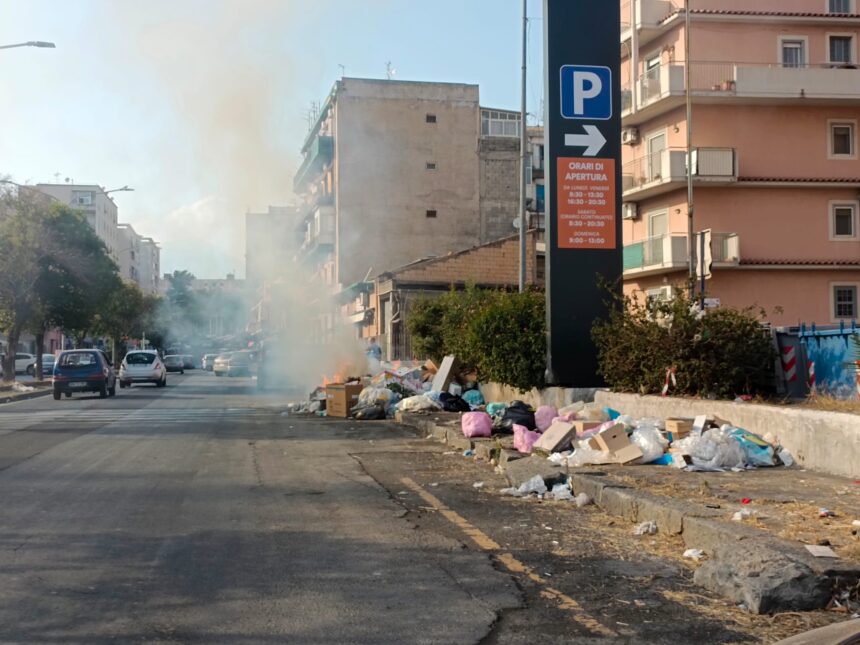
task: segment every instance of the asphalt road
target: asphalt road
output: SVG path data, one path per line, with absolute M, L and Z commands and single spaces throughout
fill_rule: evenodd
M 757 630 L 768 625 L 739 617 L 736 608 L 697 589 L 692 596 L 689 570 L 651 555 L 626 527 L 616 531 L 594 507 L 578 513 L 562 503 L 538 504 L 498 496 L 503 482 L 489 470 L 390 424 L 282 416 L 283 397 L 257 395 L 248 379 L 220 379 L 200 371 L 170 378 L 166 389 L 138 385 L 110 399 L 82 396 L 54 401 L 48 397 L 0 406 L 0 643 L 429 643 L 758 642 Z M 471 486 L 479 477 L 487 481 L 482 489 Z

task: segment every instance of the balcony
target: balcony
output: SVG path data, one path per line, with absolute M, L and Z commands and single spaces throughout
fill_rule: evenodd
M 642 276 L 675 271 L 684 269 L 688 266 L 687 235 L 662 235 L 623 246 L 623 264 L 624 276 L 633 275 Z
M 310 180 L 320 173 L 325 166 L 332 161 L 334 147 L 332 137 L 319 135 L 311 143 L 308 148 L 303 162 L 296 174 L 293 181 L 293 188 L 296 193 L 302 193 Z
M 313 257 L 317 254 L 331 250 L 335 242 L 335 211 L 333 206 L 320 206 L 314 211 L 312 216 L 307 220 L 304 239 L 299 251 L 298 258 L 304 260 Z
M 635 24 L 638 34 L 640 46 L 648 43 L 657 38 L 671 26 L 673 15 L 683 10 L 683 0 L 621 0 L 621 9 L 620 41 L 623 43 L 631 38 L 631 4 L 635 10 Z
M 687 176 L 686 149 L 678 148 L 668 148 L 633 160 L 623 165 L 622 173 L 622 188 L 624 201 L 632 201 L 644 199 L 672 191 L 685 186 Z M 695 185 L 726 185 L 737 181 L 737 164 L 735 150 L 731 148 L 693 148 L 692 153 L 692 171 Z
M 661 113 L 684 104 L 685 98 L 684 69 L 682 65 L 661 65 L 647 71 L 637 79 L 636 89 L 637 93 L 636 112 L 633 112 L 633 89 L 629 84 L 622 88 L 622 117 L 625 125 L 637 125 L 655 117 Z
M 623 247 L 623 269 L 625 277 L 644 276 L 686 270 L 689 262 L 687 236 L 683 234 L 667 234 L 628 244 Z M 740 260 L 739 245 L 739 236 L 735 233 L 712 233 L 711 251 L 712 261 L 712 268 L 729 268 L 738 265 Z

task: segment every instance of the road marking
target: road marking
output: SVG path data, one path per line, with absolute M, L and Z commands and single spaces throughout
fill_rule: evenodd
M 573 614 L 573 619 L 587 629 L 603 636 L 612 637 L 619 636 L 616 632 L 602 624 L 584 610 L 580 604 L 571 597 L 552 587 L 529 567 L 515 558 L 511 553 L 496 553 L 492 556 L 512 573 L 525 576 L 544 589 L 539 594 L 546 599 L 555 600 L 560 608 Z M 487 551 L 500 551 L 502 547 L 491 538 L 418 484 L 411 478 L 405 477 L 400 480 L 405 486 L 413 491 L 471 538 L 480 549 Z

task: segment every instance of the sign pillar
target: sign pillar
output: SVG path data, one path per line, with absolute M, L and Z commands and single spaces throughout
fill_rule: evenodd
M 592 387 L 604 384 L 597 373 L 597 352 L 590 335 L 593 323 L 609 315 L 607 286 L 620 292 L 622 272 L 621 185 L 620 3 L 615 0 L 544 0 L 545 119 L 547 267 L 546 277 L 548 346 L 547 379 L 550 384 L 574 387 Z

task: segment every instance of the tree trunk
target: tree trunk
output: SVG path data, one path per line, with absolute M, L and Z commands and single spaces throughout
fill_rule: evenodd
M 14 326 L 7 330 L 7 348 L 3 363 L 3 376 L 2 378 L 4 382 L 12 382 L 16 380 L 15 361 L 21 331 L 20 327 Z
M 44 338 L 45 334 L 44 330 L 40 330 L 35 334 L 36 352 L 36 363 L 34 369 L 34 375 L 36 380 L 39 381 L 43 380 L 42 365 L 42 360 L 44 344 Z

